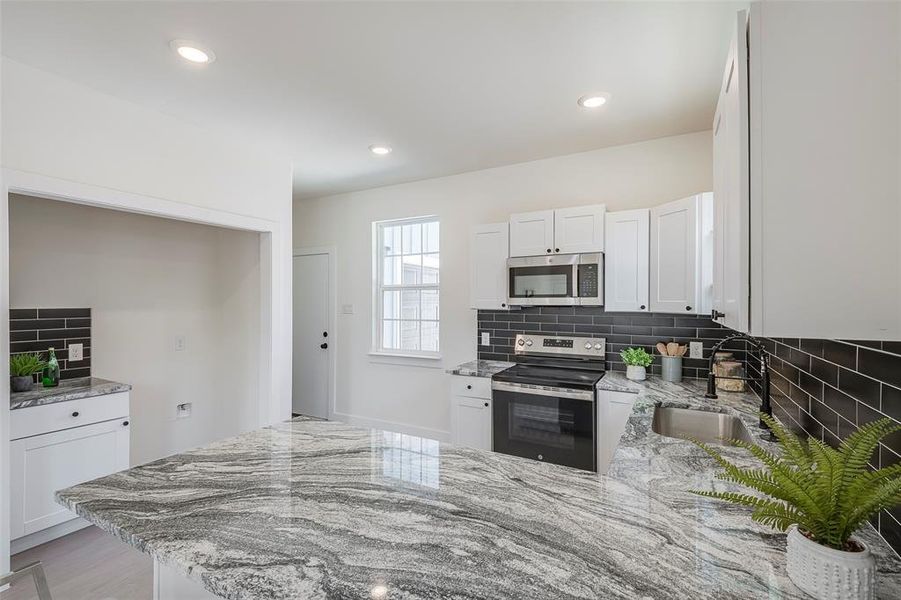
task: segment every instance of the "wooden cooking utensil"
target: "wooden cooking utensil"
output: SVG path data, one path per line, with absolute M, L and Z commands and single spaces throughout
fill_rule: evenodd
M 660 354 L 665 356 L 668 355 L 667 348 L 667 347 L 664 343 L 660 342 L 659 341 L 656 345 L 657 350 L 661 353 Z
M 688 346 L 684 345 L 680 345 L 678 351 L 678 356 L 682 357 L 683 356 L 684 356 L 687 350 Z
M 678 344 L 674 342 L 669 342 L 666 346 L 667 351 L 667 355 L 672 356 L 676 356 L 676 354 L 678 350 L 679 344 Z

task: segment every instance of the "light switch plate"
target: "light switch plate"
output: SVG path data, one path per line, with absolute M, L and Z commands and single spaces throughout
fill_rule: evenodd
M 68 354 L 67 358 L 68 362 L 75 362 L 83 360 L 83 345 L 81 342 L 76 344 L 69 344 L 67 348 L 68 350 Z
M 690 342 L 689 349 L 689 358 L 696 359 L 703 359 L 703 343 L 699 341 L 694 341 Z
M 490 336 L 489 332 L 482 332 L 481 335 L 481 345 L 484 346 L 489 346 L 490 344 Z
M 186 336 L 182 335 L 177 335 L 175 339 L 175 351 L 184 351 L 186 348 Z
M 342 307 L 342 314 L 350 315 L 354 314 L 354 305 L 352 304 L 343 304 Z

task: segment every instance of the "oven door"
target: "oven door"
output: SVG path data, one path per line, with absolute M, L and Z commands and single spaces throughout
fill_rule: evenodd
M 494 381 L 492 385 L 493 423 L 493 451 L 587 470 L 596 471 L 596 406 L 593 392 L 586 390 L 550 390 L 529 387 L 514 383 Z
M 508 305 L 513 306 L 554 305 L 578 305 L 577 274 L 580 255 L 555 255 L 546 256 L 515 258 L 508 259 Z

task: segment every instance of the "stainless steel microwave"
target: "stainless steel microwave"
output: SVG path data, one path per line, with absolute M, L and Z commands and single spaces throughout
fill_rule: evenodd
M 575 254 L 511 258 L 507 259 L 508 275 L 508 306 L 514 306 L 598 306 L 603 304 L 603 253 L 587 253 Z

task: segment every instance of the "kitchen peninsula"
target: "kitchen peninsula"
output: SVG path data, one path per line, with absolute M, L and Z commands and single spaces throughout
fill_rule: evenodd
M 714 486 L 715 463 L 688 442 L 655 434 L 650 427 L 657 405 L 729 412 L 740 417 L 756 437 L 756 396 L 742 394 L 704 400 L 702 382 L 666 383 L 653 379 L 638 385 L 611 371 L 601 382 L 609 389 L 634 392 L 639 396 L 607 476 L 496 453 L 447 445 L 421 438 L 301 417 L 58 492 L 58 500 L 88 520 L 155 559 L 159 599 L 184 598 L 298 599 L 339 598 L 473 598 L 548 599 L 807 598 L 785 577 L 785 536 L 751 522 L 748 512 L 688 493 L 688 489 Z M 877 598 L 901 598 L 901 563 L 870 529 L 859 533 L 878 556 Z M 724 453 L 746 463 L 741 451 L 727 447 Z

